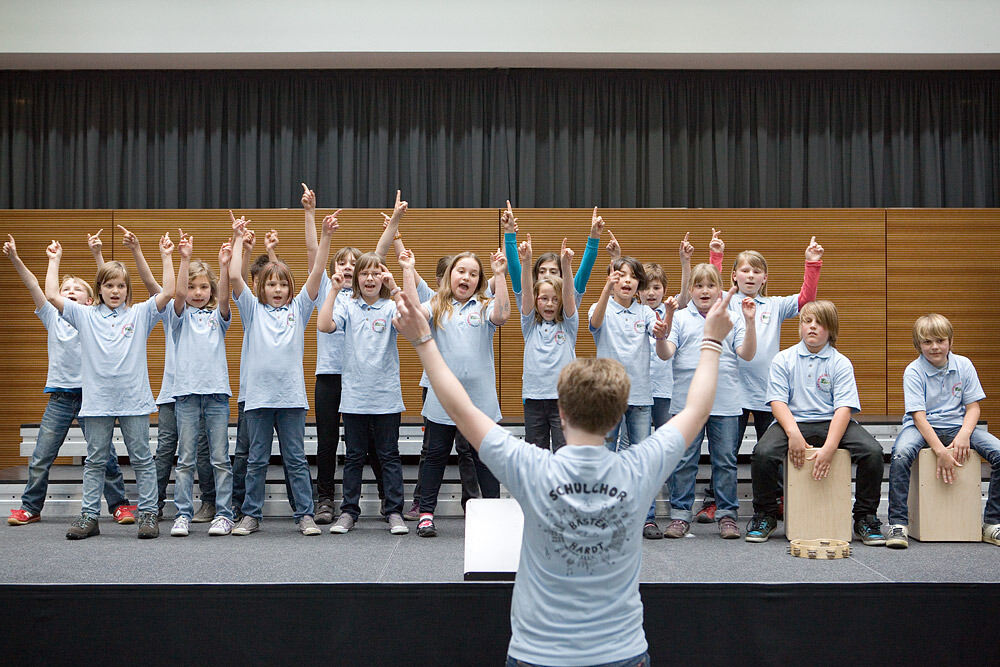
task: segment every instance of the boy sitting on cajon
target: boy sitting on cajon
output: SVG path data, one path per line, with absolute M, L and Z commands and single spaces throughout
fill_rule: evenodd
M 949 320 L 940 314 L 932 313 L 916 319 L 912 331 L 913 344 L 921 355 L 908 365 L 903 376 L 905 414 L 902 429 L 894 443 L 889 476 L 889 532 L 886 546 L 903 549 L 908 547 L 908 498 L 911 467 L 921 449 L 930 446 L 937 458 L 936 477 L 950 484 L 954 479 L 955 467 L 967 463 L 971 447 L 991 464 L 992 470 L 982 532 L 983 541 L 1000 546 L 1000 440 L 986 431 L 975 429 L 980 413 L 979 401 L 986 397 L 972 362 L 966 357 L 951 353 L 953 329 Z
M 414 294 L 399 297 L 399 314 L 393 325 L 414 344 L 435 392 L 447 412 L 490 469 L 519 503 L 524 515 L 523 538 L 511 609 L 512 634 L 507 664 L 573 665 L 609 663 L 625 666 L 646 665 L 649 661 L 638 582 L 641 559 L 641 530 L 648 508 L 690 442 L 706 422 L 715 394 L 720 346 L 709 339 L 702 343 L 700 362 L 691 383 L 686 407 L 650 437 L 618 454 L 604 447 L 604 436 L 620 419 L 627 405 L 630 384 L 623 365 L 611 359 L 580 358 L 564 367 L 558 381 L 558 406 L 567 445 L 553 453 L 516 438 L 475 407 L 441 356 Z M 707 313 L 704 337 L 722 341 L 732 326 L 727 307 L 732 290 Z
M 776 421 L 770 426 L 754 449 L 751 465 L 754 515 L 748 525 L 745 540 L 749 542 L 765 542 L 777 526 L 780 468 L 787 456 L 796 468 L 801 468 L 806 460 L 814 460 L 813 477 L 818 480 L 828 476 L 834 452 L 839 448 L 846 448 L 857 468 L 853 531 L 868 546 L 880 546 L 886 544 L 877 515 L 883 471 L 882 449 L 876 440 L 851 417 L 861 409 L 852 363 L 835 348 L 840 323 L 835 305 L 829 301 L 815 301 L 804 305 L 799 313 L 801 343 L 778 353 L 772 362 L 766 396 Z

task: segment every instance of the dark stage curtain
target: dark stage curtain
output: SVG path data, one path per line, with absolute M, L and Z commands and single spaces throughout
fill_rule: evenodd
M 1000 73 L 996 72 L 489 70 L 321 71 L 0 71 L 0 208 L 215 208 L 298 207 L 301 180 L 318 190 L 321 206 L 386 207 L 399 186 L 412 206 L 425 207 L 496 207 L 509 197 L 517 207 L 1000 207 Z

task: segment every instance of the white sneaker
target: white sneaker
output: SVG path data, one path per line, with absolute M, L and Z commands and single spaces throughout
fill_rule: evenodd
M 330 528 L 329 532 L 335 534 L 345 534 L 351 530 L 355 525 L 355 521 L 353 517 L 345 512 L 342 512 L 338 519 Z
M 387 517 L 390 533 L 394 535 L 403 535 L 408 534 L 409 530 L 405 524 L 402 516 L 398 513 L 390 513 Z
M 900 524 L 891 524 L 886 535 L 886 546 L 889 548 L 900 549 L 904 549 L 908 548 L 908 530 L 907 526 Z
M 177 516 L 174 521 L 170 533 L 171 536 L 180 537 L 189 536 L 189 519 L 184 516 Z
M 210 528 L 208 532 L 209 536 L 221 536 L 230 535 L 234 526 L 234 522 L 227 518 L 222 516 L 216 516 L 213 520 Z
M 230 534 L 240 536 L 246 536 L 259 531 L 259 521 L 252 517 L 244 515 L 244 516 L 236 526 L 232 530 Z
M 1000 546 L 1000 524 L 984 524 L 982 530 L 983 538 L 982 536 L 983 541 L 999 546 Z

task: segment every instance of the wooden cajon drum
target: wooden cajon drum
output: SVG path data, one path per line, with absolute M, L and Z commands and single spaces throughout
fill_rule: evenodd
M 976 452 L 970 452 L 969 460 L 960 468 L 956 468 L 954 482 L 948 485 L 936 477 L 936 456 L 930 448 L 923 448 L 912 465 L 908 499 L 909 521 L 909 536 L 920 541 L 979 542 L 982 538 L 982 507 L 981 470 L 982 460 Z
M 812 476 L 814 461 L 808 460 L 797 470 L 787 457 L 784 467 L 784 526 L 787 539 L 835 539 L 850 542 L 852 538 L 852 504 L 850 455 L 845 449 L 838 449 L 834 455 L 829 475 L 821 480 L 814 480 Z

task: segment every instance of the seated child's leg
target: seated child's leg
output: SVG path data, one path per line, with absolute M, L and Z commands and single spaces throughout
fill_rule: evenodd
M 680 520 L 691 523 L 693 515 L 692 508 L 701 447 L 706 428 L 702 428 L 689 445 L 674 471 L 669 479 L 671 508 L 670 515 L 671 520 Z
M 877 514 L 881 493 L 881 485 L 884 474 L 883 452 L 881 446 L 870 433 L 856 422 L 852 420 L 849 424 L 839 446 L 849 451 L 852 463 L 856 464 L 855 499 L 853 514 L 855 518 Z
M 427 452 L 421 465 L 420 475 L 421 493 L 419 500 L 419 506 L 422 513 L 434 513 L 442 480 L 457 430 L 455 426 L 441 424 L 425 419 L 425 429 Z
M 754 513 L 778 517 L 778 498 L 781 486 L 780 470 L 786 459 L 788 448 L 788 438 L 783 428 L 776 422 L 769 427 L 764 436 L 757 442 L 752 455 L 751 467 Z
M 976 428 L 970 437 L 971 447 L 991 465 L 991 474 L 986 506 L 984 513 L 984 524 L 1000 524 L 1000 440 L 985 430 Z
M 138 493 L 138 512 L 157 513 L 157 483 L 156 470 L 149 444 L 149 415 L 144 415 L 118 416 L 119 424 L 126 447 L 128 451 L 131 465 L 135 474 Z
M 233 520 L 232 503 L 232 471 L 229 456 L 229 443 L 228 428 L 230 411 L 229 397 L 223 394 L 217 394 L 203 398 L 204 430 L 207 438 L 215 493 L 214 500 L 216 506 L 215 515 Z
M 545 405 L 545 401 L 537 399 L 524 399 L 524 417 L 525 441 L 544 449 L 550 449 L 550 427 Z
M 356 520 L 360 514 L 360 500 L 363 469 L 369 446 L 369 415 L 342 413 L 344 427 L 345 457 L 343 472 L 343 500 L 341 506 L 341 512 L 346 513 Z
M 175 403 L 171 402 L 158 405 L 157 442 L 155 456 L 155 465 L 157 488 L 158 509 L 162 512 L 166 497 L 166 492 L 177 449 L 177 429 L 175 409 Z
M 558 399 L 550 399 L 545 401 L 546 407 L 546 412 L 551 440 L 551 452 L 555 452 L 565 445 L 565 437 L 562 430 L 561 421 L 558 409 Z
M 403 473 L 398 443 L 399 439 L 400 413 L 391 413 L 390 414 L 374 415 L 372 419 L 373 443 L 376 450 L 382 476 L 384 493 L 384 507 L 386 515 L 394 513 L 401 514 L 403 510 Z
M 100 515 L 100 499 L 103 491 L 106 464 L 112 445 L 112 439 L 115 417 L 102 416 L 100 417 L 86 417 L 87 456 L 84 464 L 83 477 L 82 506 L 82 513 L 96 517 Z
M 242 505 L 242 513 L 259 521 L 262 517 L 262 508 L 264 497 L 267 468 L 271 453 L 276 409 L 271 408 L 261 408 L 245 411 L 244 416 L 248 438 L 248 448 L 245 481 L 245 495 Z
M 276 411 L 276 426 L 280 449 L 285 466 L 287 478 L 286 482 L 291 488 L 295 504 L 294 515 L 296 519 L 314 514 L 314 506 L 312 494 L 311 474 L 304 450 L 304 440 L 306 408 L 284 408 Z
M 755 432 L 758 440 L 762 438 L 764 434 L 774 420 L 773 415 L 770 411 L 764 410 L 754 410 L 753 412 Z M 742 435 L 741 433 L 740 441 L 742 441 Z
M 915 426 L 909 425 L 901 430 L 894 442 L 890 464 L 889 476 L 888 521 L 891 525 L 908 525 L 908 496 L 912 465 L 920 451 L 923 447 L 927 446 L 925 441 Z
M 716 519 L 727 517 L 737 518 L 739 505 L 737 489 L 737 461 L 736 457 L 738 445 L 737 438 L 739 416 L 709 416 L 706 426 L 711 461 L 712 477 L 717 506 Z

